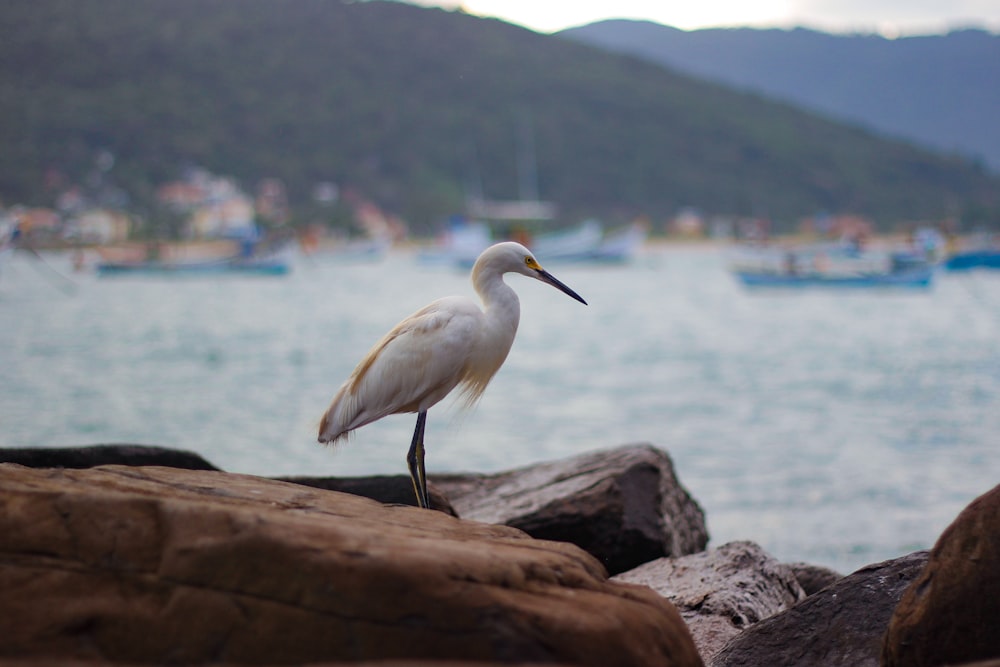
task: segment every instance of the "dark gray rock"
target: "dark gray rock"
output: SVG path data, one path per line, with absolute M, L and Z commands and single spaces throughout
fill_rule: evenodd
M 220 470 L 199 455 L 193 452 L 156 446 L 132 444 L 98 444 L 89 446 L 71 447 L 8 448 L 0 448 L 0 463 L 13 463 L 33 468 L 61 468 L 82 469 L 104 465 L 161 466 L 192 470 Z
M 219 471 L 219 469 L 198 454 L 188 451 L 156 446 L 132 444 L 99 444 L 76 447 L 0 448 L 0 463 L 13 463 L 33 468 L 52 468 L 85 469 L 104 465 L 159 466 L 181 469 Z M 396 476 L 377 476 L 350 478 L 312 477 L 303 476 L 276 478 L 280 480 L 317 488 L 342 492 L 370 498 L 386 504 L 416 505 L 412 483 L 407 475 Z M 445 495 L 430 483 L 428 487 L 432 508 L 457 516 Z
M 573 543 L 597 557 L 612 575 L 664 556 L 679 556 L 702 551 L 709 541 L 703 511 L 677 480 L 669 454 L 650 445 L 640 444 L 599 451 L 495 474 L 432 475 L 428 478 L 446 494 L 461 517 L 479 521 L 516 527 L 537 538 Z
M 807 595 L 811 595 L 817 592 L 841 579 L 844 575 L 829 568 L 822 566 L 800 562 L 786 564 L 794 573 L 799 583 Z
M 735 637 L 710 662 L 713 667 L 794 667 L 818 665 L 825 667 L 878 667 L 882 638 L 893 612 L 904 591 L 917 576 L 927 562 L 928 552 L 921 551 L 896 559 L 867 566 L 812 595 L 791 608 L 751 627 Z
M 1000 485 L 968 505 L 942 534 L 931 552 L 927 565 L 904 594 L 891 619 L 883 646 L 882 663 L 885 667 L 918 667 L 956 664 L 1000 657 Z
M 274 478 L 280 481 L 289 482 L 311 487 L 356 495 L 369 498 L 385 504 L 417 505 L 415 493 L 411 479 L 406 475 L 343 478 L 294 476 Z M 447 497 L 434 484 L 429 482 L 428 491 L 431 508 L 456 516 L 458 516 Z
M 616 576 L 612 580 L 646 585 L 670 600 L 678 609 L 690 629 L 702 659 L 707 662 L 733 637 L 760 621 L 789 608 L 806 597 L 791 569 L 778 561 L 753 542 L 740 541 L 729 543 L 705 552 L 676 558 L 662 558 Z

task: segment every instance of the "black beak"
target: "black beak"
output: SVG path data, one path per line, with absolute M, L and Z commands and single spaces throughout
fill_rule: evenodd
M 573 290 L 564 284 L 546 271 L 540 268 L 536 269 L 539 279 L 555 287 L 564 293 L 585 305 L 589 304 Z

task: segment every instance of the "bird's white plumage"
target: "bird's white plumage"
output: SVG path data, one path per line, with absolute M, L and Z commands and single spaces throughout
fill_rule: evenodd
M 355 429 L 391 414 L 424 411 L 449 394 L 469 373 L 471 356 L 476 348 L 484 314 L 471 300 L 460 297 L 449 297 L 436 301 L 403 320 L 370 351 L 339 390 L 324 418 L 320 440 L 333 442 Z
M 391 414 L 420 413 L 411 452 L 417 458 L 410 465 L 419 504 L 426 506 L 426 482 L 423 478 L 423 419 L 426 411 L 459 386 L 470 404 L 476 401 L 505 360 L 513 343 L 519 321 L 520 311 L 518 296 L 503 280 L 504 273 L 519 273 L 550 284 L 583 303 L 582 298 L 542 269 L 531 253 L 521 244 L 507 242 L 491 246 L 480 255 L 471 273 L 473 285 L 483 304 L 483 308 L 467 297 L 448 297 L 437 300 L 403 320 L 368 352 L 336 394 L 321 421 L 318 438 L 320 442 L 335 442 L 345 437 L 353 430 Z

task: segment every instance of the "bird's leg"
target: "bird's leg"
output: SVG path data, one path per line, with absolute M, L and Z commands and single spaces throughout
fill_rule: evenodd
M 430 509 L 429 493 L 427 487 L 425 467 L 425 452 L 423 436 L 424 430 L 422 426 L 420 440 L 418 448 L 417 457 L 419 471 L 419 475 L 424 508 Z
M 426 410 L 418 413 L 417 421 L 407 458 L 408 467 L 419 507 L 424 508 L 429 508 L 429 499 L 426 484 L 424 457 L 424 446 L 423 441 L 426 418 Z

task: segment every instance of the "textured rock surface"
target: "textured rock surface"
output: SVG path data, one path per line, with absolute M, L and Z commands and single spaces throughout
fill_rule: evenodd
M 878 666 L 881 640 L 893 611 L 903 593 L 927 562 L 928 553 L 924 551 L 865 567 L 810 596 L 790 609 L 754 625 L 731 640 L 711 661 L 712 667 L 799 667 L 805 665 L 821 665 L 825 667 L 874 667 Z
M 802 562 L 795 562 L 786 564 L 794 573 L 797 580 L 807 595 L 811 595 L 840 580 L 844 575 L 829 568 Z
M 322 489 L 363 496 L 385 504 L 397 504 L 417 506 L 413 483 L 408 475 L 349 477 L 342 478 L 328 477 L 314 477 L 296 476 L 275 478 L 279 481 L 284 481 Z M 428 491 L 431 508 L 456 516 L 457 514 L 447 497 L 432 483 L 428 481 Z
M 601 560 L 610 573 L 616 574 L 663 556 L 679 556 L 702 551 L 708 540 L 703 511 L 677 480 L 671 460 L 666 453 L 649 445 L 630 445 L 489 475 L 433 475 L 428 477 L 448 496 L 460 517 L 516 527 L 537 538 L 570 542 L 579 546 Z
M 613 580 L 646 585 L 673 602 L 688 625 L 702 658 L 707 662 L 733 637 L 754 624 L 786 609 L 806 597 L 790 568 L 780 563 L 753 542 L 732 542 L 709 551 L 677 558 L 662 558 L 616 576 Z
M 883 647 L 882 664 L 891 667 L 934 666 L 1000 658 L 1000 485 L 970 503 L 942 534 L 931 552 L 927 565 L 904 594 L 891 619 Z
M 96 444 L 91 446 L 74 447 L 30 448 L 0 448 L 0 463 L 13 463 L 36 468 L 86 468 L 104 465 L 159 466 L 196 470 L 219 470 L 216 467 L 197 454 L 187 451 L 148 445 L 128 444 Z
M 573 545 L 534 540 L 511 528 L 462 521 L 438 512 L 382 505 L 363 498 L 247 476 L 187 470 L 111 466 L 80 470 L 32 469 L 4 463 L 0 473 L 0 657 L 53 662 L 66 659 L 143 663 L 289 663 L 393 659 L 548 662 L 600 665 L 700 665 L 688 631 L 672 605 L 648 589 L 607 581 L 600 563 Z

